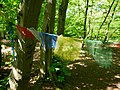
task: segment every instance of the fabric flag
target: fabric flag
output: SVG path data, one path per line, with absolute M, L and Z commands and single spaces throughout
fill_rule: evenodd
M 112 52 L 111 48 L 107 47 L 103 47 L 103 45 L 102 41 L 94 40 L 86 40 L 85 44 L 86 44 L 89 54 L 91 54 L 96 62 L 101 66 L 105 68 L 109 68 L 111 64 L 112 60 Z
M 28 30 L 32 33 L 37 40 L 41 42 L 43 48 L 55 48 L 56 47 L 57 35 L 53 34 L 46 33 L 37 31 L 33 28 L 29 28 Z
M 57 35 L 53 34 L 52 34 L 41 32 L 36 31 L 34 28 L 25 28 L 18 25 L 16 25 L 17 29 L 19 30 L 21 34 L 27 38 L 35 39 L 35 38 L 43 44 L 41 45 L 45 48 L 55 48 L 56 47 Z
M 95 40 L 86 40 L 85 43 L 87 47 L 89 54 L 94 55 L 95 55 L 95 48 L 97 48 L 103 44 L 101 41 Z
M 56 47 L 57 35 L 53 34 L 51 34 L 42 32 L 38 34 L 41 36 L 42 42 L 42 46 L 48 48 L 55 48 Z
M 16 26 L 19 31 L 24 37 L 34 39 L 35 37 L 34 36 L 27 28 L 19 26 L 20 25 L 16 25 Z
M 108 47 L 100 47 L 99 45 L 99 47 L 95 49 L 95 55 L 93 57 L 97 63 L 101 66 L 105 68 L 109 68 L 111 66 L 112 62 L 112 49 Z
M 82 49 L 82 44 L 83 40 L 78 38 L 66 37 L 65 37 L 61 35 L 59 36 L 58 37 L 55 50 L 54 49 L 54 54 L 58 56 L 64 60 L 69 60 L 73 61 L 79 59 L 80 53 L 81 47 Z
M 39 32 L 33 28 L 28 28 L 28 29 L 34 36 L 37 40 L 41 42 L 41 40 L 42 36 L 38 34 L 41 32 Z

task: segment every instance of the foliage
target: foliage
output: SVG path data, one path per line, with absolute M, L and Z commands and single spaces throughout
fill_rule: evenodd
M 114 1 L 112 0 L 89 0 L 88 14 L 86 18 L 87 18 L 87 27 L 86 25 L 87 31 L 87 39 L 96 39 L 104 41 L 104 40 L 109 41 L 109 40 L 116 41 L 120 41 L 120 5 L 119 0 L 115 0 L 115 2 L 111 8 L 111 9 L 110 10 L 111 3 Z M 84 24 L 85 14 L 86 4 L 86 0 L 69 0 L 69 3 L 67 11 L 66 19 L 65 32 L 65 36 L 74 37 L 79 37 L 79 38 L 84 36 Z M 3 8 L 0 8 L 0 31 L 4 31 L 8 32 L 9 31 L 6 31 L 10 29 L 9 24 L 9 22 L 11 22 L 15 24 L 17 24 L 18 12 L 17 12 L 19 8 L 18 7 L 20 0 L 1 0 L 0 4 L 3 4 Z M 69 70 L 66 66 L 67 64 L 63 59 L 64 59 L 62 56 L 62 61 L 60 57 L 55 56 L 54 55 L 53 60 L 50 70 L 51 72 L 55 73 L 57 78 L 56 83 L 61 83 L 65 80 L 65 76 L 69 76 L 70 75 Z M 59 52 L 58 55 L 62 54 L 61 55 L 61 56 L 65 55 L 64 57 L 69 59 L 73 59 L 75 57 L 73 57 L 69 54 L 74 54 L 76 58 L 78 54 L 79 55 L 80 54 L 76 52 L 80 50 L 80 48 L 76 49 L 77 45 L 79 45 L 78 43 L 73 45 L 72 43 L 71 46 L 67 43 L 64 42 L 68 39 L 62 39 L 61 42 L 62 42 L 60 46 L 61 46 L 60 54 Z M 38 30 L 41 31 L 42 29 L 43 24 L 44 14 L 46 7 L 46 1 L 44 0 L 41 11 L 41 16 L 40 14 L 39 21 Z M 57 33 L 58 13 L 59 6 L 62 0 L 57 0 L 57 4 L 56 9 L 57 9 L 56 14 L 55 30 Z M 3 85 L 1 86 L 6 86 L 7 80 L 7 79 L 0 81 Z M 62 50 L 64 43 L 66 47 L 63 50 L 66 52 L 62 53 Z M 72 42 L 73 39 L 71 39 L 67 41 L 70 42 Z M 75 46 L 75 48 L 70 47 L 72 46 Z M 15 36 L 13 35 L 10 38 Z M 110 11 L 108 14 L 109 9 Z M 105 16 L 106 17 L 106 21 L 105 18 Z M 14 27 L 13 30 L 15 30 Z M 1 87 L 4 88 L 6 87 Z M 31 13 L 33 13 L 32 11 Z M 102 28 L 101 26 L 102 24 Z M 107 39 L 106 37 L 107 35 Z M 105 20 L 105 23 L 104 21 Z
M 110 12 L 100 31 L 99 29 L 108 11 L 113 0 L 89 0 L 88 14 L 87 19 L 87 36 L 86 38 L 90 39 L 94 39 L 97 37 L 99 38 L 97 39 L 104 41 L 104 40 L 107 35 L 107 41 L 110 40 L 119 41 L 120 39 L 119 35 L 120 23 L 120 16 L 119 12 L 120 8 L 119 6 L 120 6 L 119 0 L 115 0 L 115 2 L 112 7 Z M 84 23 L 85 13 L 86 3 L 85 5 L 86 0 L 69 0 L 69 3 L 67 11 L 66 19 L 65 32 L 65 36 L 79 37 L 83 37 L 84 31 Z M 0 19 L 0 31 L 4 31 L 8 28 L 5 28 L 8 26 L 8 22 L 12 22 L 16 24 L 17 22 L 17 16 L 18 6 L 20 2 L 19 0 L 1 0 L 1 4 L 3 4 L 3 8 L 1 10 L 0 8 L 0 12 L 2 12 L 0 15 L 1 16 Z M 41 14 L 39 18 L 39 22 L 38 29 L 40 32 L 42 29 L 42 25 L 44 17 L 44 13 L 46 4 L 46 2 L 45 0 L 42 6 L 41 13 Z M 58 12 L 59 6 L 62 0 L 58 0 L 57 2 L 56 11 L 56 16 L 55 29 L 55 33 L 57 30 L 58 16 Z M 117 2 L 118 2 L 118 4 L 114 11 L 114 8 Z M 110 26 L 109 23 L 110 21 L 111 21 Z M 112 14 L 112 13 L 114 13 L 113 17 Z M 99 36 L 98 34 L 99 32 Z M 109 24 L 109 27 L 108 26 Z
M 72 75 L 71 74 L 69 68 L 67 68 L 67 66 L 68 62 L 64 60 L 63 60 L 59 57 L 55 55 L 54 55 L 52 59 L 52 63 L 50 69 L 50 71 L 56 74 L 56 82 L 55 80 L 56 84 L 57 84 L 61 83 L 65 81 L 65 77 L 68 76 Z
M 43 22 L 44 18 L 45 7 L 47 3 L 45 0 L 44 0 L 41 8 L 41 12 L 39 17 L 38 30 L 38 31 L 42 31 Z
M 6 77 L 4 79 L 0 80 L 0 90 L 7 90 L 8 80 L 10 78 Z
M 84 23 L 83 25 L 84 17 L 84 10 L 85 4 L 84 6 L 84 1 L 75 0 L 74 2 L 74 0 L 70 0 L 67 11 L 66 20 L 66 26 L 64 27 L 66 27 L 65 31 L 65 35 L 67 36 L 78 37 L 82 37 L 83 35 L 83 29 Z M 80 4 L 81 2 L 82 6 Z
M 87 19 L 87 37 L 85 38 L 92 39 L 96 39 L 104 41 L 104 40 L 107 35 L 107 41 L 109 40 L 118 41 L 120 40 L 119 37 L 119 26 L 120 16 L 119 12 L 120 8 L 119 6 L 120 6 L 119 0 L 115 0 L 115 1 L 106 20 L 101 29 L 100 28 L 101 25 L 107 14 L 111 4 L 114 1 L 112 0 L 89 0 L 88 14 Z M 84 30 L 83 26 L 84 27 L 85 10 L 86 6 L 85 1 L 87 0 L 70 0 L 67 11 L 66 25 L 65 34 L 66 36 L 79 37 L 83 37 Z M 116 5 L 117 3 L 118 3 L 117 7 Z M 114 7 L 116 6 L 116 8 Z M 110 23 L 110 25 L 108 24 Z M 99 36 L 98 34 L 99 32 Z M 108 26 L 109 25 L 109 28 Z M 96 38 L 97 37 L 99 38 Z
M 5 31 L 9 28 L 5 28 L 8 26 L 9 22 L 11 22 L 15 24 L 17 23 L 17 15 L 18 11 L 17 13 L 18 9 L 18 6 L 20 1 L 18 0 L 1 0 L 1 5 L 2 3 L 3 7 L 0 11 L 3 13 L 0 15 L 1 16 L 0 19 L 0 27 L 1 27 L 0 31 Z

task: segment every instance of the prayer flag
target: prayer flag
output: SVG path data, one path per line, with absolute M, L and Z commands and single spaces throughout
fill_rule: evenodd
M 53 34 L 46 33 L 37 31 L 33 28 L 29 28 L 28 30 L 32 33 L 37 40 L 41 42 L 42 47 L 47 48 L 55 48 L 56 47 L 57 35 Z
M 21 34 L 27 38 L 29 38 L 34 39 L 35 37 L 34 36 L 27 28 L 19 26 L 20 25 L 16 25 L 17 28 Z
M 41 42 L 41 38 L 42 36 L 38 34 L 41 32 L 39 32 L 33 28 L 28 28 L 28 29 L 34 36 L 37 40 Z
M 50 48 L 55 48 L 56 47 L 57 35 L 53 34 L 45 33 L 43 32 L 38 34 L 41 36 L 42 42 L 43 47 Z
M 86 40 L 85 44 L 86 44 L 89 54 L 91 54 L 96 62 L 101 66 L 105 68 L 109 68 L 111 64 L 112 60 L 112 49 L 108 47 L 104 47 L 102 41 L 94 40 Z
M 80 53 L 81 47 L 82 49 L 82 44 L 83 40 L 78 38 L 66 37 L 65 37 L 61 35 L 59 36 L 58 37 L 55 50 L 54 49 L 54 54 L 65 60 L 69 60 L 73 61 L 79 59 Z

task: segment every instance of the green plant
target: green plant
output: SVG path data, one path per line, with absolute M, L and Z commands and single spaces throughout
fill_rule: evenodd
M 7 90 L 7 87 L 9 78 L 7 77 L 3 78 L 5 79 L 0 80 L 0 90 Z
M 50 71 L 56 75 L 56 79 L 55 83 L 57 84 L 61 83 L 65 81 L 65 77 L 68 76 L 72 75 L 71 74 L 69 68 L 67 68 L 67 66 L 68 62 L 64 60 L 61 60 L 61 58 L 57 56 L 53 56 L 52 61 L 51 68 L 50 66 Z

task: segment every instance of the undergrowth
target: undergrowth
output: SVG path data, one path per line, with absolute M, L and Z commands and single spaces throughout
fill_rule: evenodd
M 55 74 L 55 84 L 58 85 L 62 84 L 65 80 L 65 76 L 66 77 L 71 75 L 69 68 L 67 68 L 68 62 L 69 61 L 61 60 L 61 58 L 57 56 L 53 56 L 52 62 L 51 66 L 50 71 Z
M 8 82 L 9 78 L 8 77 L 4 77 L 6 78 L 0 80 L 0 90 L 7 90 Z

